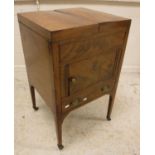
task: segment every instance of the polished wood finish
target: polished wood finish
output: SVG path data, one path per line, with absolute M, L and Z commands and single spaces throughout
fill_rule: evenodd
M 58 146 L 59 149 L 63 149 L 62 140 L 62 124 L 64 119 L 71 111 L 76 109 L 105 94 L 109 94 L 109 103 L 107 115 L 107 120 L 111 120 L 111 114 L 117 88 L 120 73 L 126 46 L 131 20 L 124 18 L 100 12 L 82 8 L 73 8 L 69 9 L 63 9 L 51 11 L 44 11 L 24 13 L 18 14 L 18 17 L 20 28 L 25 60 L 33 106 L 34 110 L 38 110 L 35 99 L 35 89 L 36 89 L 53 112 L 55 120 L 57 132 Z

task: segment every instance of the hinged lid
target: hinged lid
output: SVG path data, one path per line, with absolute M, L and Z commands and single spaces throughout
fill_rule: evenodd
M 83 8 L 73 8 L 69 9 L 62 9 L 51 11 L 40 11 L 36 12 L 20 13 L 18 14 L 18 18 L 19 22 L 25 25 L 34 31 L 35 31 L 41 35 L 49 40 L 53 41 L 57 41 L 72 38 L 72 37 L 85 36 L 95 33 L 97 33 L 99 30 L 100 25 L 111 22 L 118 22 L 123 21 L 128 19 L 120 17 L 105 13 Z

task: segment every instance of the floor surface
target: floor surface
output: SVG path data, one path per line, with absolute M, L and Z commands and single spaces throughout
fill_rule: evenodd
M 40 109 L 36 113 L 32 108 L 31 101 L 25 69 L 21 71 L 20 69 L 15 71 L 15 155 L 139 155 L 139 96 L 139 74 L 135 73 L 122 73 L 120 79 L 118 87 L 114 106 L 112 114 L 112 121 L 106 121 L 106 116 L 108 101 L 108 96 L 104 96 L 76 110 L 71 112 L 65 120 L 63 126 L 63 143 L 65 147 L 62 151 L 59 151 L 56 145 L 57 143 L 54 123 L 52 113 L 38 94 L 36 96 L 37 103 Z

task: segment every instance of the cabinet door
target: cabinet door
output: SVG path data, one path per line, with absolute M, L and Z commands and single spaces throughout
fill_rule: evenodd
M 121 56 L 121 51 L 118 49 L 111 49 L 106 52 L 107 53 L 102 53 L 93 57 L 92 57 L 71 63 L 66 65 L 63 70 L 62 77 L 64 77 L 65 80 L 64 81 L 63 87 L 65 88 L 65 96 L 68 96 L 88 88 L 101 81 L 103 81 L 114 78 L 115 74 L 116 74 L 117 66 L 119 62 L 120 54 Z

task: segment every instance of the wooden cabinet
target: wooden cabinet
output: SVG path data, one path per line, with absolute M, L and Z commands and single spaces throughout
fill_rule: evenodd
M 44 11 L 24 13 L 18 14 L 18 17 L 20 28 L 25 60 L 33 106 L 34 110 L 38 110 L 35 100 L 35 89 L 37 90 L 54 114 L 56 124 L 59 150 L 63 148 L 62 141 L 62 124 L 64 119 L 72 110 L 82 106 L 99 97 L 105 94 L 109 94 L 109 105 L 107 114 L 107 118 L 109 121 L 113 105 L 123 59 L 128 36 L 131 20 L 124 18 L 104 13 L 82 8 L 74 8 L 72 9 L 65 9 L 50 11 Z

